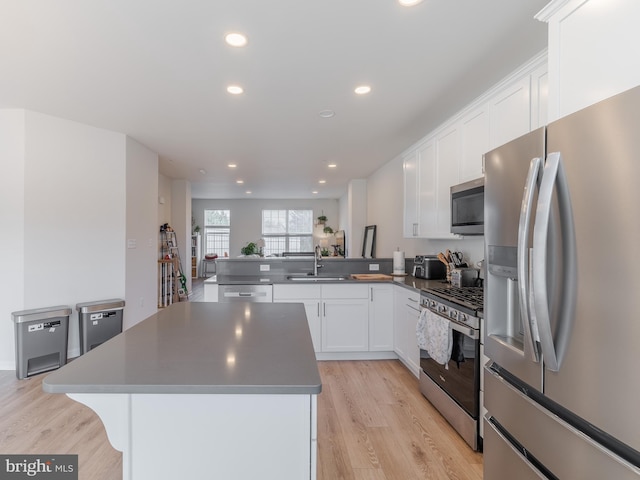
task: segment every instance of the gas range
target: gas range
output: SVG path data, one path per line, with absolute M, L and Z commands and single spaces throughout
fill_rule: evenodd
M 479 314 L 483 309 L 483 295 L 484 291 L 482 287 L 464 287 L 445 286 L 441 287 L 433 287 L 425 289 L 421 291 L 421 302 L 422 306 L 453 320 L 470 326 L 475 329 L 479 329 Z

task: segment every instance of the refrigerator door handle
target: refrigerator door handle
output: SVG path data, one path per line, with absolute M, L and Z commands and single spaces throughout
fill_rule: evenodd
M 539 336 L 537 330 L 535 314 L 531 306 L 529 257 L 530 249 L 528 243 L 532 214 L 534 194 L 540 171 L 542 158 L 536 157 L 531 160 L 526 180 L 519 221 L 517 251 L 517 263 L 520 313 L 522 320 L 525 340 L 531 353 L 531 360 L 537 363 L 541 360 L 536 342 Z
M 535 312 L 545 366 L 552 371 L 559 371 L 568 346 L 574 319 L 577 287 L 576 244 L 572 210 L 568 186 L 560 152 L 554 152 L 547 156 L 545 167 L 539 194 L 533 241 L 533 295 Z M 557 194 L 559 215 L 562 232 L 562 279 L 560 283 L 563 287 L 562 303 L 560 307 L 555 338 L 551 329 L 550 306 L 547 291 L 547 243 L 554 190 Z

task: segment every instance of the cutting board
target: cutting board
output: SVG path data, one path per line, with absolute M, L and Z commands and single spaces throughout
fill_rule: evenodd
M 357 280 L 390 280 L 393 278 L 391 275 L 383 274 L 351 274 L 351 277 Z

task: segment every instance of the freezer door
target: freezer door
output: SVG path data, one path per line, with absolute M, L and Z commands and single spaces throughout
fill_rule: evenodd
M 559 346 L 566 345 L 559 371 L 545 370 L 544 393 L 551 399 L 632 448 L 640 452 L 640 429 L 636 420 L 640 403 L 640 383 L 638 379 L 640 326 L 638 297 L 640 290 L 640 258 L 636 251 L 640 242 L 640 218 L 637 209 L 640 204 L 640 134 L 640 86 L 550 124 L 547 133 L 548 151 L 561 153 L 571 201 L 576 240 L 576 304 L 572 327 L 568 337 L 558 328 L 557 305 L 551 305 L 554 342 Z M 556 302 L 563 303 L 566 299 L 557 297 Z
M 548 477 L 543 474 L 516 448 L 497 430 L 495 426 L 484 419 L 484 431 L 485 433 L 483 441 L 484 447 L 484 468 L 483 477 L 487 479 L 496 480 L 532 480 L 547 479 Z
M 592 480 L 612 479 L 621 480 L 637 479 L 640 474 L 640 470 L 592 440 L 568 424 L 514 387 L 503 377 L 489 368 L 485 368 L 485 405 L 488 411 L 486 418 L 489 422 L 485 424 L 485 431 L 495 429 L 494 423 L 499 425 L 516 443 L 520 444 L 533 459 L 550 472 L 549 478 Z M 506 439 L 497 435 L 485 434 L 484 443 L 484 457 L 485 479 L 520 478 L 519 476 L 505 477 L 489 473 L 502 471 L 512 460 L 504 460 L 492 450 L 505 451 L 505 446 L 500 444 Z M 495 437 L 501 437 L 500 443 Z
M 485 354 L 535 389 L 542 390 L 542 367 L 535 336 L 531 334 L 528 313 L 523 305 L 521 292 L 528 279 L 528 273 L 520 274 L 518 262 L 519 255 L 524 255 L 527 263 L 533 237 L 531 231 L 524 234 L 524 239 L 520 238 L 523 201 L 527 191 L 531 193 L 529 204 L 535 204 L 537 197 L 538 176 L 541 160 L 536 164 L 538 168 L 532 173 L 531 165 L 533 159 L 543 159 L 545 152 L 545 128 L 540 128 L 485 154 L 485 259 L 487 267 L 485 286 Z M 533 224 L 533 216 L 525 225 L 531 229 Z M 530 176 L 532 183 L 531 189 L 527 184 Z

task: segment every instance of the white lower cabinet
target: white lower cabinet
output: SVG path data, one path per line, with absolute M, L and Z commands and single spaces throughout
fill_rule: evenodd
M 273 303 L 304 303 L 306 313 L 315 352 L 321 352 L 321 296 L 322 294 L 320 285 L 303 285 L 275 284 L 273 288 Z
M 354 285 L 328 284 L 322 286 L 321 328 L 322 332 L 322 352 L 364 352 L 369 350 L 369 300 L 368 285 Z
M 306 285 L 274 284 L 273 301 L 281 303 L 290 302 L 300 302 L 304 303 L 315 352 L 369 352 L 369 284 L 324 284 Z
M 369 351 L 394 351 L 394 302 L 393 285 L 389 284 L 369 284 Z
M 420 293 L 412 290 L 396 286 L 394 294 L 394 350 L 400 359 L 412 372 L 417 377 L 419 372 L 420 356 L 420 352 L 417 344 L 416 331 L 416 327 L 420 314 L 420 309 L 419 305 L 420 297 Z

